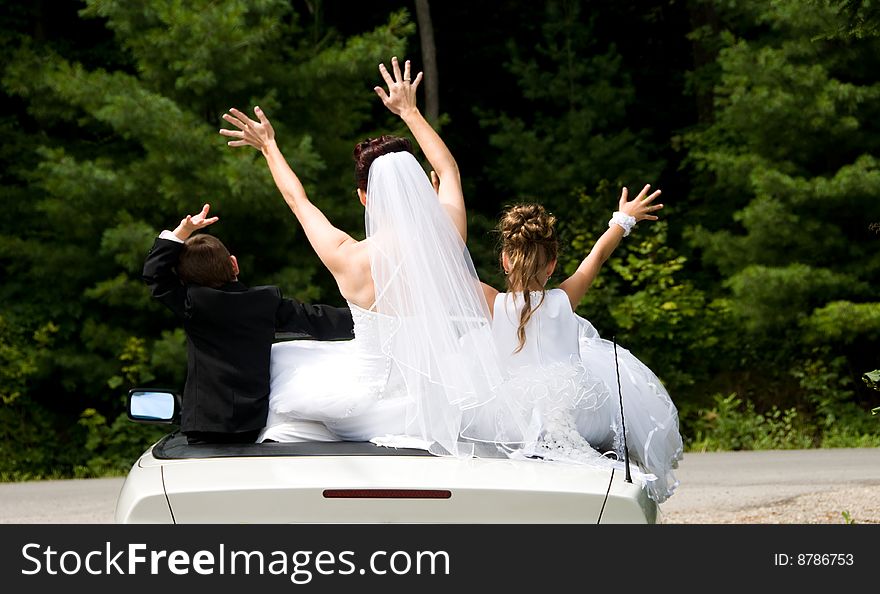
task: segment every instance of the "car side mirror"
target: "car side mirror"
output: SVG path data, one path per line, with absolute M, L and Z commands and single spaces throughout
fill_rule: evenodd
M 174 424 L 179 421 L 180 407 L 180 396 L 172 390 L 147 388 L 134 388 L 129 391 L 127 402 L 127 408 L 128 418 L 135 422 L 150 424 Z

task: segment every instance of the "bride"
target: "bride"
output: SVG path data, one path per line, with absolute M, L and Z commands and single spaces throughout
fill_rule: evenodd
M 237 129 L 220 131 L 231 147 L 252 146 L 262 152 L 280 192 L 298 220 L 317 255 L 331 273 L 353 314 L 355 339 L 345 342 L 290 341 L 273 346 L 269 419 L 260 440 L 287 441 L 301 439 L 368 441 L 396 447 L 419 447 L 441 455 L 472 456 L 474 447 L 460 438 L 464 417 L 488 402 L 501 379 L 500 365 L 494 354 L 488 308 L 466 246 L 466 214 L 459 172 L 452 154 L 416 108 L 416 91 L 423 73 L 411 80 L 409 60 L 402 69 L 394 57 L 390 74 L 383 63 L 378 68 L 389 90 L 375 87 L 375 91 L 390 111 L 402 118 L 441 181 L 437 191 L 412 153 L 409 140 L 388 136 L 363 141 L 354 149 L 359 200 L 365 207 L 366 240 L 358 241 L 333 225 L 311 201 L 277 145 L 271 123 L 261 109 L 255 106 L 256 121 L 235 108 L 222 116 Z

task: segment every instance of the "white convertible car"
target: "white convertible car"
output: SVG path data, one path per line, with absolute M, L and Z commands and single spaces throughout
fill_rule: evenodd
M 657 523 L 659 509 L 639 483 L 627 482 L 623 472 L 561 463 L 483 457 L 467 459 L 438 457 L 416 449 L 395 449 L 357 442 L 188 445 L 183 435 L 175 431 L 149 448 L 134 464 L 121 491 L 115 512 L 116 523 L 595 523 Z M 180 400 L 173 392 L 161 390 L 132 390 L 129 396 L 129 418 L 139 423 L 176 423 Z

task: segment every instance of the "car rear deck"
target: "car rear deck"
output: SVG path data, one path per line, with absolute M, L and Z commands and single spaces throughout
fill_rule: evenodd
M 188 445 L 180 434 L 164 438 L 138 460 L 123 489 L 117 509 L 117 522 L 163 521 L 181 523 L 655 523 L 657 509 L 639 485 L 624 482 L 620 472 L 569 464 L 481 457 L 465 459 L 433 456 L 421 450 L 383 448 L 369 443 L 274 443 L 231 445 Z

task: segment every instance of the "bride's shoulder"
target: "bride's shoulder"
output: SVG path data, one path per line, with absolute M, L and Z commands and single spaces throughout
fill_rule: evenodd
M 341 247 L 342 262 L 346 273 L 358 275 L 370 270 L 370 263 L 369 240 L 351 241 L 346 245 Z
M 342 296 L 348 301 L 356 304 L 369 306 L 374 299 L 374 287 L 371 272 L 369 255 L 364 245 L 365 241 L 361 241 L 345 250 L 345 263 L 337 270 L 332 272 Z
M 325 254 L 318 253 L 321 260 L 334 277 L 338 284 L 344 284 L 347 278 L 362 276 L 364 270 L 369 270 L 369 256 L 364 240 L 357 241 L 349 237 L 344 241 L 338 244 L 330 257 Z
M 344 243 L 341 247 L 343 250 L 349 254 L 360 254 L 362 253 L 368 256 L 370 242 L 369 238 L 359 240 L 353 239 Z

